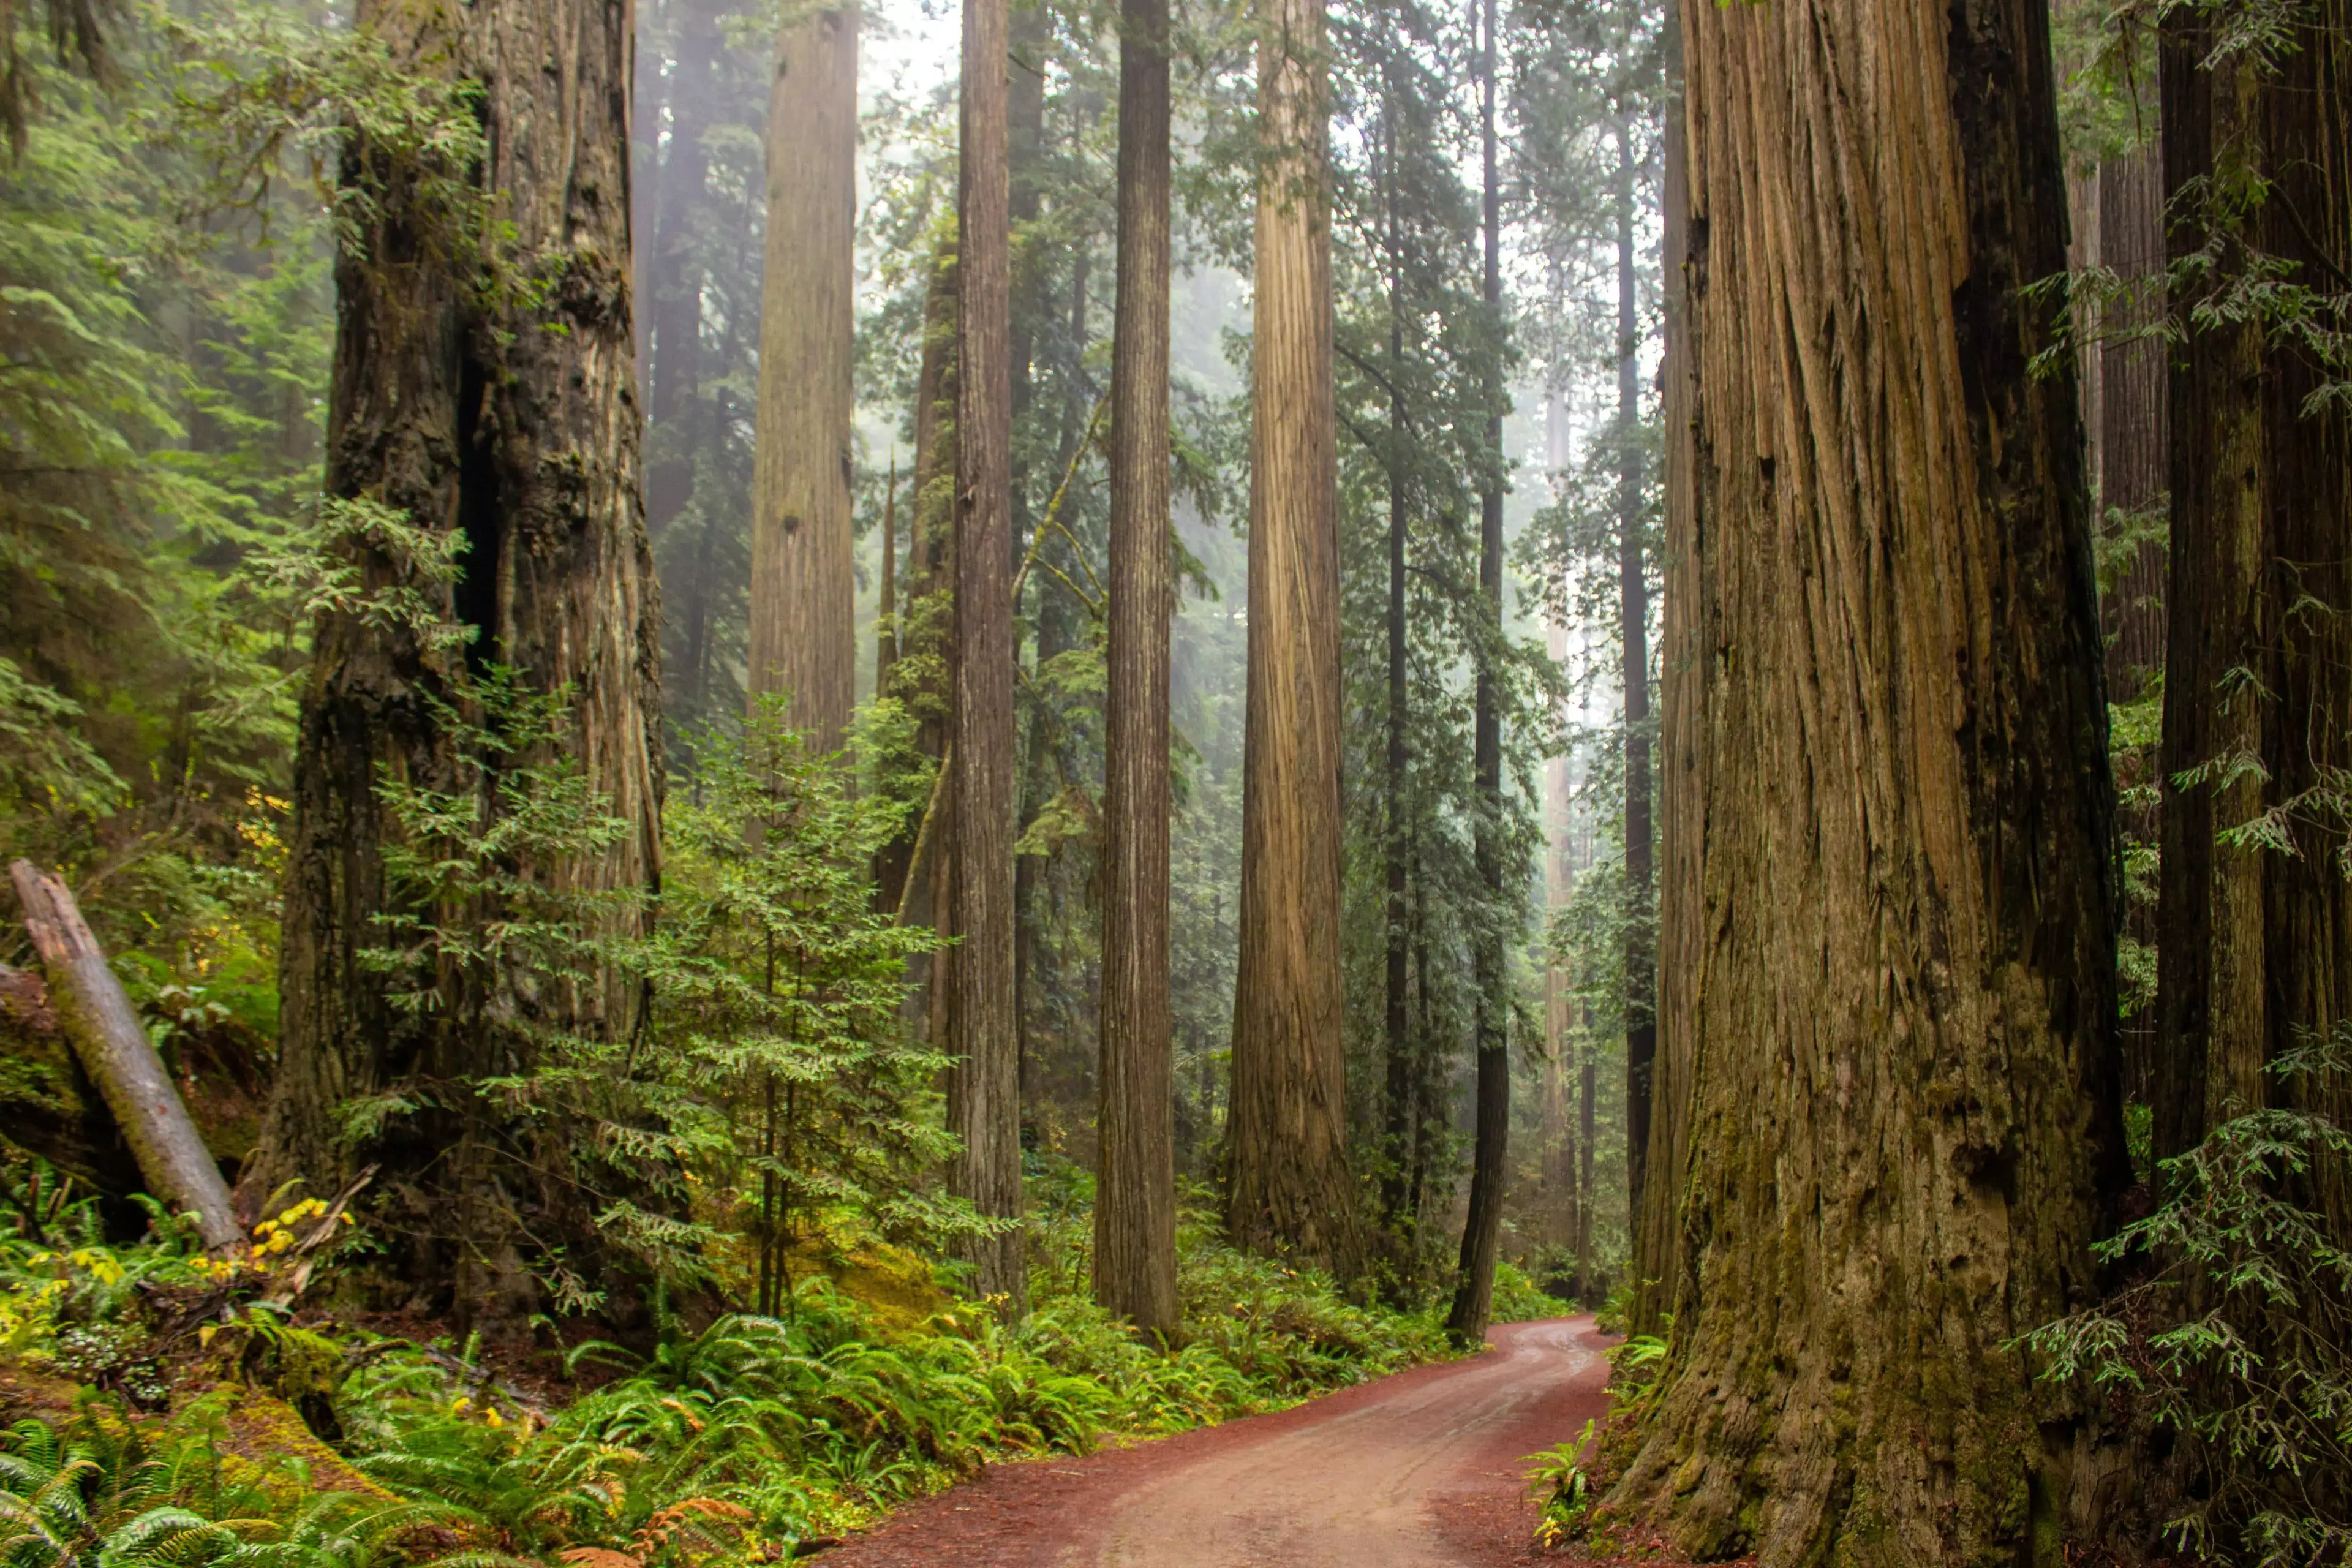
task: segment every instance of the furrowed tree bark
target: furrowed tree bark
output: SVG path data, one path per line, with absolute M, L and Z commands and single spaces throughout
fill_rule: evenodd
M 1170 437 L 1171 100 L 1167 0 L 1125 0 L 1121 12 L 1117 306 L 1114 323 L 1104 870 L 1105 885 L 1099 1079 L 1100 1172 L 1096 1207 L 1094 1279 L 1097 1300 L 1141 1331 L 1172 1339 L 1181 1323 L 1175 1262 L 1174 1062 L 1169 994 L 1170 643 L 1173 590 L 1170 556 Z
M 1478 994 L 1475 1010 L 1475 1122 L 1472 1180 L 1448 1330 L 1457 1340 L 1478 1343 L 1488 1327 L 1507 1177 L 1510 1091 L 1502 929 L 1501 754 L 1497 666 L 1503 655 L 1502 601 L 1504 503 L 1502 299 L 1499 259 L 1500 205 L 1495 110 L 1497 63 L 1496 0 L 1483 0 L 1480 79 L 1484 268 L 1483 292 L 1494 341 L 1486 376 L 1488 468 L 1481 482 L 1480 593 L 1487 625 L 1482 628 L 1486 645 L 1478 654 L 1474 699 L 1474 780 L 1477 814 L 1474 830 L 1474 858 L 1489 903 L 1474 947 Z
M 1239 959 L 1235 992 L 1226 1213 L 1229 1235 L 1238 1247 L 1354 1272 L 1358 1239 L 1345 1153 L 1345 1060 L 1340 929 L 1340 660 L 1333 326 L 1328 196 L 1327 62 L 1322 0 L 1257 0 L 1261 154 L 1255 217 L 1247 661 Z
M 1657 1029 L 1647 1101 L 1649 1134 L 1641 1201 L 1632 1205 L 1633 1331 L 1660 1335 L 1679 1288 L 1682 1261 L 1680 1208 L 1686 1175 L 1696 1009 L 1703 941 L 1704 797 L 1697 771 L 1703 712 L 1699 706 L 1704 658 L 1699 620 L 1696 410 L 1688 291 L 1697 257 L 1690 220 L 1681 7 L 1670 0 L 1664 20 L 1664 47 L 1667 93 L 1662 154 L 1663 354 L 1661 371 L 1663 511 L 1664 515 L 1658 848 L 1663 865 L 1654 954 Z
M 2352 426 L 2340 403 L 2305 410 L 2329 374 L 2310 352 L 2255 318 L 2188 325 L 2171 365 L 2170 578 L 2162 742 L 2161 905 L 2154 1151 L 2159 1160 L 2181 1153 L 2241 1110 L 2284 1104 L 2343 1118 L 2352 1096 L 2322 1079 L 2279 1080 L 2263 1070 L 2282 1051 L 2341 1022 L 2352 986 L 2352 894 L 2339 866 L 2350 824 L 2326 803 L 2352 758 L 2352 563 L 2346 558 L 2344 520 L 2352 513 Z M 2326 294 L 2346 289 L 2352 229 L 2352 6 L 2328 0 L 2298 15 L 2292 50 L 2270 68 L 2241 53 L 2208 68 L 2216 37 L 2204 12 L 2168 14 L 2159 40 L 2165 183 L 2177 206 L 2170 240 L 2177 257 L 2210 249 L 2217 267 L 2202 288 L 2222 296 L 2262 259 L 2291 266 L 2290 279 Z M 2193 181 L 2268 179 L 2270 188 L 2234 221 L 2195 199 Z M 2352 1227 L 2352 1194 L 2319 1194 L 2337 1237 Z M 2184 317 L 2202 300 L 2172 300 Z
M 414 526 L 465 535 L 460 579 L 442 586 L 371 542 L 352 546 L 368 587 L 413 584 L 478 635 L 464 651 L 432 647 L 409 629 L 355 611 L 320 618 L 295 760 L 280 965 L 281 1057 L 260 1143 L 239 1183 L 256 1199 L 299 1177 L 323 1198 L 380 1164 L 363 1215 L 388 1249 L 383 1278 L 431 1310 L 536 1310 L 530 1249 L 562 1246 L 567 1267 L 591 1279 L 615 1267 L 583 1194 L 567 1180 L 569 1127 L 516 1118 L 466 1087 L 478 1075 L 529 1069 L 486 1019 L 489 999 L 467 996 L 434 1017 L 400 1010 L 362 954 L 384 942 L 376 917 L 394 910 L 383 853 L 395 827 L 376 794 L 385 776 L 446 788 L 463 775 L 455 740 L 435 717 L 434 701 L 466 703 L 466 665 L 511 667 L 526 691 L 568 693 L 569 747 L 604 810 L 632 830 L 601 856 L 530 868 L 557 889 L 652 889 L 660 868 L 659 605 L 642 510 L 631 294 L 627 108 L 632 44 L 629 8 L 614 0 L 497 0 L 448 11 L 362 0 L 355 25 L 383 38 L 402 68 L 478 82 L 489 155 L 477 175 L 499 218 L 492 288 L 443 240 L 450 224 L 389 153 L 359 136 L 347 146 L 341 178 L 373 203 L 363 242 L 341 253 L 325 490 L 404 512 Z M 610 1037 L 634 1027 L 642 988 L 614 972 L 576 985 L 514 971 L 493 981 L 495 994 L 530 998 L 541 1028 Z M 338 1112 L 348 1103 L 422 1086 L 431 1100 L 363 1138 L 345 1138 Z
M 242 1237 L 227 1186 L 130 1002 L 65 883 L 20 858 L 9 867 L 26 929 L 42 961 L 50 1001 L 62 1032 L 107 1104 L 152 1197 L 194 1220 L 207 1249 L 224 1252 Z
M 959 940 L 950 965 L 948 1053 L 956 1058 L 949 1095 L 950 1128 L 962 1141 L 950 1186 L 985 1216 L 1016 1222 L 1010 1230 L 965 1244 L 976 1293 L 1001 1298 L 1011 1314 L 1026 1311 L 1025 1258 L 1023 1234 L 1013 887 L 1015 799 L 1010 478 L 1009 208 L 1006 0 L 964 0 L 961 122 L 957 447 L 955 496 L 954 839 L 950 874 L 952 932 Z
M 852 421 L 858 21 L 854 4 L 788 22 L 779 40 L 766 131 L 768 205 L 754 482 L 748 692 L 755 709 L 762 697 L 788 693 L 790 721 L 824 752 L 842 744 L 856 699 Z
M 1702 718 L 1689 817 L 1704 833 L 1690 1055 L 1696 1072 L 1673 1341 L 1651 1429 L 1612 1500 L 1703 1562 L 1753 1552 L 1767 1568 L 1833 1560 L 1859 1565 L 2060 1562 L 2075 1456 L 2092 1414 L 2008 1346 L 2095 1291 L 2089 1242 L 2125 1181 L 2116 1080 L 2113 815 L 2091 538 L 2072 376 L 2030 374 L 2049 327 L 2020 289 L 2063 268 L 2064 210 L 2045 12 L 2039 0 L 1797 0 L 1770 7 L 1689 5 L 1683 14 L 1689 165 L 1689 323 L 1696 370 L 1696 671 L 1677 691 Z

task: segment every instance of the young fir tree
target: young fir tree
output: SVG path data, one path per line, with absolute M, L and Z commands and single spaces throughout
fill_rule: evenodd
M 1695 578 L 1706 635 L 1700 676 L 1676 691 L 1706 714 L 1696 766 L 1704 825 L 1706 982 L 1692 1010 L 1693 1124 L 1679 1201 L 1689 1241 L 1656 1415 L 1619 1492 L 1694 1555 L 1906 1562 L 2055 1554 L 2075 1437 L 2091 1414 L 2006 1347 L 2090 1285 L 2090 1248 L 2122 1166 L 2115 1068 L 2113 825 L 2090 534 L 2072 384 L 2029 373 L 2051 330 L 2021 287 L 2063 268 L 2064 208 L 2043 7 L 2031 0 L 1969 11 L 1815 0 L 1794 7 L 1685 10 L 1690 232 L 1707 240 L 1689 283 L 1701 504 Z

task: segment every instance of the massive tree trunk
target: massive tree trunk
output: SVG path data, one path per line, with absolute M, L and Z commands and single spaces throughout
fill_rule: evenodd
M 1345 1056 L 1339 916 L 1341 857 L 1339 600 L 1332 298 L 1328 199 L 1327 64 L 1323 0 L 1258 0 L 1258 79 L 1261 148 L 1255 220 L 1246 701 L 1239 959 L 1234 1005 L 1227 1226 L 1237 1246 L 1353 1270 L 1358 1231 L 1345 1156 Z
M 2039 0 L 1793 0 L 1778 5 L 1686 8 L 1690 346 L 1696 358 L 1694 672 L 1675 691 L 1701 724 L 1693 774 L 1702 855 L 1688 1056 L 1696 1071 L 1672 1346 L 1654 1422 L 1614 1500 L 1701 1561 L 1754 1552 L 1764 1564 L 2058 1562 L 2069 1464 L 2088 1415 L 2009 1345 L 2089 1297 L 2091 1242 L 2121 1166 L 2115 1075 L 2113 817 L 2091 541 L 2072 377 L 2032 375 L 2047 314 L 2019 291 L 2062 268 L 2064 217 L 2045 11 Z
M 1099 1085 L 1100 1170 L 1096 1214 L 1095 1293 L 1102 1305 L 1144 1331 L 1172 1337 L 1181 1317 L 1176 1285 L 1172 1041 L 1169 994 L 1170 643 L 1173 590 L 1170 555 L 1170 436 L 1171 100 L 1167 0 L 1123 0 L 1120 53 L 1118 293 L 1114 326 L 1104 873 L 1105 887 Z
M 2325 1092 L 2344 1113 L 2342 1088 L 2272 1079 L 2263 1068 L 2305 1031 L 2325 1031 L 2343 1021 L 2352 992 L 2352 888 L 2341 872 L 2348 826 L 2336 794 L 2352 757 L 2352 562 L 2347 562 L 2345 520 L 2352 511 L 2352 427 L 2340 402 L 2305 411 L 2327 368 L 2256 315 L 2189 327 L 2171 370 L 2171 580 L 2162 751 L 2162 900 L 2155 1142 L 2159 1159 L 2184 1152 L 2235 1110 Z M 2174 252 L 2210 255 L 2210 298 L 2225 298 L 2262 261 L 2291 264 L 2288 280 L 2327 294 L 2345 289 L 2352 232 L 2352 5 L 2327 0 L 2300 15 L 2294 43 L 2271 69 L 2241 53 L 2208 69 L 2212 19 L 2190 8 L 2167 17 L 2161 46 L 2165 180 L 2175 202 Z M 2197 181 L 2268 179 L 2272 184 L 2235 220 L 2199 200 Z M 2325 1196 L 2342 1236 L 2347 1196 Z M 2175 299 L 2183 314 L 2204 301 Z
M 376 792 L 386 777 L 442 788 L 473 778 L 435 703 L 466 704 L 465 664 L 504 663 L 529 690 L 568 694 L 568 745 L 605 811 L 631 826 L 606 852 L 531 868 L 555 891 L 653 889 L 659 868 L 658 603 L 641 509 L 631 309 L 626 104 L 632 43 L 628 5 L 594 0 L 498 0 L 446 12 L 362 0 L 355 18 L 410 69 L 452 72 L 478 83 L 488 154 L 478 174 L 504 231 L 491 239 L 498 277 L 487 289 L 442 240 L 449 226 L 412 176 L 361 136 L 346 151 L 344 183 L 372 200 L 363 242 L 342 252 L 325 489 L 402 512 L 418 529 L 463 532 L 462 576 L 445 588 L 370 537 L 352 545 L 369 585 L 411 584 L 478 635 L 462 654 L 361 611 L 323 616 L 300 717 L 283 923 L 280 1065 L 262 1140 L 241 1184 L 257 1197 L 299 1177 L 323 1197 L 376 1162 L 373 1220 L 387 1250 L 387 1270 L 429 1307 L 473 1311 L 495 1288 L 511 1290 L 499 1310 L 528 1310 L 534 1248 L 562 1246 L 569 1268 L 594 1279 L 613 1256 L 594 1222 L 595 1197 L 574 1185 L 563 1118 L 526 1121 L 468 1087 L 476 1075 L 517 1070 L 517 1036 L 485 1016 L 496 1005 L 527 1007 L 535 1032 L 612 1036 L 633 1026 L 639 988 L 617 976 L 582 985 L 501 969 L 482 997 L 429 1016 L 395 1007 L 389 992 L 404 983 L 364 962 L 394 909 L 383 849 L 397 827 Z M 418 1107 L 361 1138 L 345 1137 L 339 1113 L 348 1103 L 397 1093 Z M 490 779 L 478 779 L 486 816 L 499 809 Z
M 841 744 L 854 708 L 856 678 L 852 422 L 858 13 L 849 5 L 792 22 L 780 37 L 766 131 L 768 205 L 753 498 L 749 686 L 751 701 L 780 692 L 789 694 L 791 721 L 824 751 Z
M 1010 1229 L 967 1244 L 974 1289 L 1018 1313 L 1026 1304 L 1019 1131 L 1018 1030 L 1014 1011 L 1013 847 L 1015 821 L 1013 647 L 1010 515 L 1009 205 L 1006 0 L 964 0 L 960 155 L 958 392 L 954 515 L 955 638 L 953 757 L 954 838 L 950 874 L 951 933 L 960 940 L 951 963 L 948 1049 L 958 1059 L 950 1086 L 950 1124 L 963 1144 L 952 1172 L 952 1188 L 988 1217 L 1013 1221 Z
M 1693 1036 L 1703 942 L 1704 798 L 1698 771 L 1702 663 L 1696 571 L 1699 538 L 1693 418 L 1697 404 L 1687 294 L 1699 256 L 1691 226 L 1680 5 L 1670 1 L 1665 13 L 1664 47 L 1668 101 L 1662 148 L 1663 361 L 1660 368 L 1664 523 L 1658 846 L 1663 864 L 1654 953 L 1656 1031 L 1645 1112 L 1649 1133 L 1641 1197 L 1631 1208 L 1633 1331 L 1658 1334 L 1681 1285 L 1680 1205 L 1686 1173 Z
M 1501 920 L 1504 894 L 1498 667 L 1503 657 L 1502 597 L 1504 496 L 1503 414 L 1507 398 L 1501 364 L 1500 197 L 1496 118 L 1497 6 L 1495 0 L 1484 0 L 1480 76 L 1484 267 L 1483 295 L 1496 338 L 1486 376 L 1488 469 L 1481 475 L 1480 592 L 1486 625 L 1477 658 L 1474 699 L 1474 788 L 1477 798 L 1473 852 L 1488 908 L 1474 940 L 1475 1118 L 1472 1180 L 1447 1331 L 1459 1340 L 1478 1342 L 1488 1326 L 1507 1183 L 1510 1103 L 1507 1022 L 1509 1012 Z

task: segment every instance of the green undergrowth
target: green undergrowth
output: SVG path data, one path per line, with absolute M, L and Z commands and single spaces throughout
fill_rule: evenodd
M 0 1568 L 210 1568 L 233 1562 L 271 1568 L 490 1568 L 528 1563 L 593 1568 L 777 1562 L 999 1459 L 1077 1451 L 1261 1412 L 1448 1352 L 1435 1318 L 1352 1304 L 1321 1274 L 1235 1253 L 1202 1223 L 1187 1223 L 1179 1240 L 1185 1332 L 1173 1349 L 1141 1342 L 1087 1300 L 1084 1213 L 1047 1204 L 1033 1223 L 1033 1311 L 1015 1323 L 959 1300 L 909 1325 L 904 1298 L 868 1306 L 823 1273 L 799 1282 L 782 1318 L 727 1315 L 697 1328 L 666 1312 L 648 1349 L 593 1342 L 501 1379 L 471 1343 L 402 1342 L 309 1321 L 267 1305 L 268 1276 L 225 1278 L 221 1266 L 167 1244 L 106 1248 L 85 1213 L 53 1216 L 43 1239 L 0 1240 L 0 1391 L 16 1423 L 0 1438 Z

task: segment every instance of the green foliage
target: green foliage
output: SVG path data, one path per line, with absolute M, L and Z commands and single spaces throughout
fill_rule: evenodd
M 1542 1515 L 1537 1529 L 1538 1541 L 1548 1549 L 1569 1538 L 1584 1524 L 1595 1500 L 1595 1488 L 1581 1460 L 1594 1437 L 1596 1424 L 1589 1419 L 1577 1438 L 1524 1458 L 1521 1462 L 1530 1467 L 1523 1475 L 1542 1504 Z
M 362 218 L 340 176 L 341 151 L 352 133 L 449 187 L 452 225 L 482 226 L 457 193 L 481 144 L 478 123 L 453 83 L 395 72 L 381 43 L 345 26 L 311 26 L 278 6 L 229 0 L 169 7 L 130 2 L 48 8 L 91 23 L 59 54 L 42 47 L 35 7 L 0 16 L 20 144 L 0 175 L 0 348 L 13 370 L 0 388 L 0 850 L 106 880 L 89 911 L 152 1016 L 175 1016 L 192 999 L 265 1037 L 275 1023 L 276 888 L 295 700 L 321 593 L 370 598 L 359 583 L 322 584 L 343 536 L 401 522 L 320 511 L 317 499 L 333 324 L 331 267 L 335 238 L 356 239 Z
M 2341 1112 L 2352 1059 L 2352 1028 L 2342 1026 L 2331 1037 L 2310 1037 L 2270 1063 L 2273 1104 L 2238 1108 L 2195 1149 L 2161 1165 L 2163 1205 L 2098 1247 L 2105 1261 L 2142 1260 L 2140 1277 L 2096 1308 L 2039 1328 L 2021 1339 L 2051 1380 L 2084 1379 L 2117 1395 L 2142 1422 L 2171 1435 L 2196 1480 L 2164 1530 L 2176 1548 L 2200 1560 L 2267 1568 L 2337 1560 L 2352 1542 L 2352 1259 L 2325 1212 L 2352 1176 L 2352 1137 Z
M 1494 1279 L 1491 1321 L 1498 1324 L 1546 1320 L 1564 1316 L 1567 1310 L 1564 1302 L 1538 1289 L 1523 1269 L 1507 1260 L 1498 1262 Z
M 160 1424 L 86 1394 L 83 1415 L 56 1429 L 29 1422 L 0 1446 L 0 1517 L 41 1526 L 5 1549 L 126 1568 L 260 1561 L 271 1568 L 359 1568 L 431 1562 L 459 1568 L 561 1561 L 575 1568 L 646 1568 L 774 1561 L 803 1539 L 857 1526 L 886 1508 L 969 1474 L 990 1458 L 1090 1448 L 1108 1436 L 1171 1432 L 1270 1408 L 1445 1352 L 1438 1324 L 1349 1304 L 1326 1278 L 1232 1252 L 1193 1219 L 1183 1227 L 1181 1282 L 1188 1323 L 1175 1349 L 1144 1343 L 1087 1297 L 1085 1179 L 1060 1167 L 1045 1183 L 1067 1199 L 1040 1226 L 1037 1310 L 1018 1323 L 960 1305 L 908 1331 L 886 1330 L 871 1310 L 819 1278 L 797 1285 L 782 1317 L 723 1316 L 697 1331 L 657 1305 L 656 1339 L 641 1352 L 589 1342 L 562 1358 L 568 1374 L 600 1364 L 621 1374 L 554 1409 L 518 1392 L 481 1362 L 479 1344 L 432 1346 L 301 1328 L 255 1304 L 203 1329 L 204 1376 L 232 1379 Z M 71 1331 L 147 1342 L 190 1300 L 216 1311 L 223 1268 L 175 1242 L 58 1252 L 0 1239 L 0 1275 L 16 1352 L 37 1367 L 77 1377 Z M 306 1481 L 299 1457 L 232 1439 L 226 1418 L 239 1404 L 236 1379 L 332 1417 L 338 1448 L 357 1468 L 343 1483 Z M 147 1552 L 168 1517 L 180 1556 Z
M 366 961 L 394 978 L 394 1000 L 425 1031 L 464 1035 L 468 1045 L 425 1059 L 497 1061 L 505 1070 L 457 1078 L 418 1071 L 346 1108 L 348 1135 L 361 1142 L 417 1119 L 520 1184 L 558 1171 L 604 1246 L 649 1280 L 738 1295 L 728 1238 L 748 1234 L 757 1249 L 758 1306 L 782 1310 L 785 1253 L 803 1237 L 830 1228 L 934 1244 L 981 1224 L 965 1205 L 938 1194 L 933 1173 L 953 1151 L 931 1100 L 945 1058 L 908 1042 L 899 1020 L 906 961 L 937 941 L 874 908 L 866 868 L 901 821 L 887 795 L 856 789 L 849 759 L 812 754 L 771 702 L 738 737 L 711 736 L 698 749 L 699 789 L 669 815 L 667 870 L 660 900 L 594 873 L 624 850 L 631 825 L 608 812 L 568 740 L 567 693 L 533 694 L 496 668 L 436 714 L 459 761 L 450 778 L 431 784 L 387 776 L 378 792 L 397 831 L 384 850 L 391 899 Z M 510 1237 L 562 1310 L 593 1310 L 606 1289 L 580 1265 L 517 1231 Z M 636 1026 L 616 1031 L 583 997 L 646 997 Z

